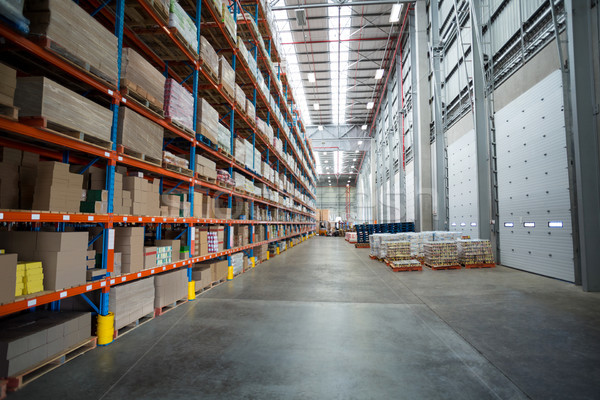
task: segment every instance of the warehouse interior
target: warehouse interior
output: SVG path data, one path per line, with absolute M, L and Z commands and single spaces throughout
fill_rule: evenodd
M 253 399 L 488 399 L 596 399 L 600 392 L 600 100 L 600 3 L 591 0 L 0 0 L 0 400 L 75 398 L 108 399 Z

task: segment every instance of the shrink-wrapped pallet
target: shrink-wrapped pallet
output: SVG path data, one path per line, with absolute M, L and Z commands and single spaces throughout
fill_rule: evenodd
M 217 123 L 218 133 L 218 141 L 219 147 L 226 151 L 227 153 L 231 154 L 231 143 L 230 141 L 231 137 L 231 133 L 228 128 L 219 123 L 218 125 Z
M 240 86 L 236 83 L 235 86 L 235 100 L 236 104 L 244 111 L 245 114 L 246 108 L 246 97 L 245 93 Z
M 30 33 L 38 35 L 44 35 L 50 40 L 49 47 L 71 61 L 111 83 L 116 84 L 117 76 L 117 37 L 87 12 L 74 2 L 69 0 L 35 0 L 26 2 L 25 16 L 31 20 Z
M 192 95 L 186 88 L 179 84 L 174 79 L 168 78 L 165 83 L 164 99 L 165 101 L 164 106 L 165 116 L 191 130 L 193 129 L 193 122 L 194 100 Z
M 163 151 L 163 164 L 168 164 L 187 169 L 189 168 L 189 161 L 183 158 L 177 156 L 168 151 Z
M 237 38 L 237 45 L 238 53 L 247 63 L 250 56 L 250 55 L 246 46 L 243 40 L 239 35 Z
M 164 131 L 162 127 L 132 110 L 126 107 L 120 107 L 119 112 L 119 119 L 117 135 L 118 143 L 135 153 L 140 153 L 145 156 L 150 157 L 155 160 L 148 160 L 160 163 L 162 156 L 163 139 Z
M 256 126 L 259 133 L 263 135 L 265 134 L 266 125 L 264 121 L 260 118 L 259 117 L 255 117 Z
M 178 3 L 176 0 L 171 0 L 168 26 L 176 28 L 179 33 L 183 38 L 193 52 L 193 54 L 196 54 L 198 48 L 197 33 L 197 29 L 195 23 L 185 11 Z
M 428 242 L 423 245 L 424 251 L 425 263 L 431 266 L 437 267 L 440 266 L 453 266 L 458 265 L 458 259 L 457 244 L 453 241 L 439 241 L 437 242 Z
M 245 108 L 246 114 L 247 116 L 250 121 L 255 121 L 255 107 L 251 100 L 247 98 L 246 101 L 246 110 Z
M 234 19 L 232 14 L 229 10 L 227 5 L 224 2 L 222 5 L 222 21 L 224 24 L 232 39 L 235 39 L 237 35 L 237 27 Z
M 155 276 L 155 289 L 154 308 L 161 308 L 179 301 L 177 300 L 187 299 L 188 289 L 187 269 L 181 269 L 176 271 L 160 274 Z
M 219 58 L 219 77 L 218 75 L 219 83 L 225 92 L 233 99 L 235 96 L 235 72 L 225 57 L 221 56 Z
M 236 161 L 242 164 L 246 164 L 246 149 L 245 142 L 244 140 L 240 138 L 236 138 L 234 143 L 235 143 L 235 150 L 234 154 Z
M 110 142 L 112 119 L 112 112 L 92 101 L 68 89 L 45 77 L 25 77 L 17 79 L 17 89 L 15 95 L 15 106 L 20 108 L 19 117 L 44 117 L 48 123 L 47 127 L 62 131 L 79 132 L 105 142 Z
M 198 103 L 197 112 L 197 132 L 209 139 L 214 144 L 218 144 L 218 134 L 219 116 L 217 111 L 205 99 L 201 98 Z
M 146 99 L 152 104 L 162 109 L 164 102 L 164 94 L 165 78 L 160 72 L 138 53 L 131 48 L 124 48 L 122 56 L 121 87 L 125 87 Z
M 490 242 L 489 240 L 469 239 L 467 240 L 457 240 L 457 247 L 459 259 L 459 263 L 467 265 L 472 264 L 494 264 L 495 262 Z
M 202 35 L 200 38 L 200 59 L 202 62 L 202 68 L 208 70 L 211 76 L 216 79 L 218 75 L 219 67 L 219 59 L 217 54 L 206 38 Z

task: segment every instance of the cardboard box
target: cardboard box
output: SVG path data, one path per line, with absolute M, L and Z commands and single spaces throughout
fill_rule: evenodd
M 0 304 L 9 303 L 15 301 L 15 290 L 17 271 L 17 261 L 18 257 L 17 254 L 0 254 Z

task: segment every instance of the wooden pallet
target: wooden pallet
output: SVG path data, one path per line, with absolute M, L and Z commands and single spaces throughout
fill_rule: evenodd
M 193 176 L 193 172 L 189 169 L 170 164 L 163 162 L 163 168 L 170 171 L 174 172 L 191 177 Z
M 152 27 L 156 26 L 156 22 L 137 1 L 127 1 L 125 7 L 125 21 L 128 26 L 140 28 L 144 27 Z M 159 19 L 162 24 L 167 25 L 169 16 L 169 10 L 163 8 L 158 0 L 143 0 L 154 12 L 154 13 Z
M 436 266 L 426 263 L 423 264 L 433 270 L 445 270 L 462 269 L 462 267 L 460 264 L 452 265 Z
M 79 141 L 94 145 L 108 150 L 112 149 L 112 142 L 104 139 L 98 138 L 90 134 L 83 132 L 75 131 L 72 129 L 51 121 L 49 121 L 46 117 L 40 116 L 38 117 L 20 117 L 19 122 L 23 124 L 41 129 L 63 136 L 78 140 Z
M 218 83 L 218 78 L 217 73 L 214 72 L 210 67 L 206 66 L 206 67 L 201 55 L 200 56 L 199 63 L 200 69 L 206 73 L 214 83 Z
M 170 118 L 165 118 L 165 120 L 174 126 L 183 131 L 188 135 L 195 138 L 195 134 L 192 129 L 183 125 L 183 124 L 175 120 L 173 120 Z
M 114 331 L 113 338 L 114 340 L 130 332 L 134 329 L 148 322 L 154 318 L 154 311 L 126 325 L 125 326 Z
M 229 189 L 231 190 L 235 189 L 235 187 L 229 184 L 225 183 L 221 181 L 217 181 L 217 185 L 223 188 Z
M 184 53 L 160 27 L 139 27 L 132 29 L 144 43 L 148 45 L 158 57 L 166 61 L 188 61 L 188 57 Z M 190 44 L 186 42 L 182 35 L 178 32 L 176 28 L 167 28 L 176 39 L 190 54 L 194 59 L 198 60 L 198 55 L 196 51 Z
M 42 36 L 32 37 L 30 39 L 40 46 L 53 53 L 59 57 L 82 71 L 92 75 L 105 83 L 109 86 L 116 89 L 116 76 L 110 76 L 96 67 L 89 64 L 89 63 L 78 56 L 73 54 L 68 50 L 62 46 L 46 36 L 40 35 Z
M 422 266 L 416 266 L 404 267 L 400 267 L 392 266 L 393 264 L 392 265 L 388 265 L 392 270 L 394 272 L 398 272 L 417 271 L 422 271 Z
M 6 387 L 7 391 L 15 391 L 22 388 L 22 387 L 49 372 L 55 369 L 69 361 L 97 347 L 97 338 L 94 336 L 74 346 L 70 347 L 62 352 L 42 362 L 35 365 L 16 376 L 8 377 Z
M 174 303 L 169 304 L 165 306 L 159 308 L 155 308 L 154 314 L 154 318 L 162 315 L 169 311 L 173 310 L 175 308 L 183 304 L 188 302 L 188 300 L 186 296 L 185 298 L 178 300 Z
M 216 184 L 216 179 L 208 177 L 206 177 L 202 175 L 198 174 L 199 179 L 207 182 L 212 184 Z
M 12 106 L 4 105 L 0 104 L 0 116 L 7 119 L 14 121 L 18 121 L 18 118 L 19 108 Z
M 356 243 L 355 246 L 355 248 L 370 248 L 370 244 L 368 243 Z
M 143 89 L 131 82 L 125 79 L 121 79 L 121 93 L 127 100 L 135 103 L 153 113 L 160 118 L 164 118 L 163 104 L 150 95 Z
M 225 157 L 229 159 L 229 160 L 233 160 L 233 159 L 232 155 L 225 151 L 224 149 L 220 148 L 219 147 L 218 152 L 221 154 Z
M 122 145 L 117 145 L 117 151 L 131 157 L 147 163 L 153 164 L 159 167 L 163 166 L 162 165 L 162 160 L 149 156 L 128 148 Z
M 476 264 L 463 264 L 461 265 L 467 269 L 484 268 L 492 268 L 496 267 L 496 264 L 494 263 L 480 263 Z

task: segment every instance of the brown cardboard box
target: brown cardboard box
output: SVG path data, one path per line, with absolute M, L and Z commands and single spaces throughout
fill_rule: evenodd
M 18 257 L 17 254 L 0 254 L 0 304 L 3 304 L 13 302 L 15 298 L 16 273 L 17 265 L 17 261 Z
M 8 106 L 14 106 L 14 97 L 16 86 L 17 81 L 16 74 L 16 70 L 4 64 L 0 64 L 0 104 Z
M 175 240 L 168 240 L 164 239 L 166 240 L 156 240 L 154 244 L 158 247 L 167 246 L 171 246 L 172 250 L 172 262 L 174 263 L 178 261 L 179 261 L 179 250 L 181 246 L 181 242 L 179 239 Z
M 0 162 L 0 209 L 15 209 L 19 208 L 19 199 L 18 166 L 10 162 Z
M 195 285 L 197 290 L 204 288 L 208 286 L 213 282 L 211 269 L 209 264 L 195 264 L 192 270 L 192 279 L 197 283 Z
M 39 251 L 87 251 L 88 235 L 86 232 L 37 232 L 37 236 L 36 249 Z
M 34 258 L 42 262 L 44 274 L 44 290 L 58 290 L 84 284 L 86 281 L 86 246 L 82 249 L 77 251 L 35 251 Z
M 150 268 L 155 268 L 157 264 L 157 248 L 153 246 L 149 247 L 144 247 L 144 267 L 145 269 Z
M 211 272 L 213 280 L 214 281 L 218 281 L 227 277 L 228 269 L 228 263 L 225 259 L 224 261 L 219 261 L 211 264 Z

